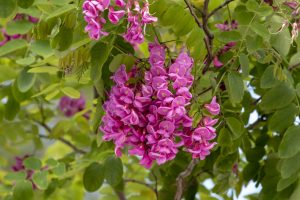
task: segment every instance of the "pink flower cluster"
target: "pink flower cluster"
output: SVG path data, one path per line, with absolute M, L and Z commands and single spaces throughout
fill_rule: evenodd
M 3 40 L 1 41 L 0 42 L 0 46 L 1 46 L 5 45 L 8 41 L 17 39 L 24 38 L 24 35 L 18 34 L 12 35 L 8 35 L 5 29 L 3 28 L 1 31 L 3 36 Z M 32 23 L 36 23 L 40 20 L 39 19 L 28 15 L 22 14 L 17 14 L 13 20 L 15 21 L 22 20 L 27 20 L 31 22 Z
M 142 43 L 144 40 L 143 28 L 147 25 L 156 21 L 158 19 L 150 15 L 149 10 L 149 6 L 147 2 L 143 2 L 143 8 L 140 8 L 140 4 L 139 0 L 128 0 L 125 2 L 122 0 L 117 0 L 113 3 L 110 2 L 110 0 L 86 0 L 83 4 L 83 10 L 84 18 L 87 24 L 85 31 L 89 33 L 89 37 L 92 39 L 97 40 L 103 36 L 106 36 L 110 33 L 104 31 L 104 26 L 107 21 L 104 16 L 104 11 L 108 9 L 108 20 L 113 24 L 118 24 L 121 19 L 126 15 L 127 21 L 127 31 L 123 35 L 124 39 L 130 43 L 134 45 Z
M 84 97 L 82 95 L 81 97 L 77 99 L 73 99 L 67 96 L 63 96 L 60 100 L 59 104 L 59 108 L 63 114 L 67 117 L 71 117 L 75 115 L 77 113 L 85 109 L 86 102 Z M 88 112 L 83 115 L 87 120 L 90 117 Z
M 225 44 L 223 48 L 218 51 L 216 56 L 214 57 L 213 62 L 214 66 L 218 68 L 223 66 L 224 64 L 218 58 L 227 52 L 235 46 L 236 46 L 236 42 L 227 42 L 229 43 Z M 236 20 L 232 20 L 231 22 L 225 21 L 224 23 L 220 24 L 216 24 L 215 26 L 221 31 L 230 31 L 238 28 L 238 24 Z
M 179 150 L 182 146 L 196 158 L 204 159 L 209 153 L 215 143 L 208 143 L 216 136 L 215 131 L 212 126 L 218 121 L 206 116 L 197 129 L 192 128 L 193 119 L 188 116 L 188 106 L 192 96 L 189 90 L 193 83 L 193 77 L 191 74 L 191 69 L 193 65 L 193 60 L 186 52 L 181 52 L 175 61 L 169 67 L 165 67 L 165 60 L 166 56 L 164 47 L 156 43 L 149 45 L 150 56 L 149 61 L 151 68 L 141 75 L 142 71 L 134 67 L 128 74 L 124 65 L 122 65 L 112 78 L 116 84 L 111 90 L 108 99 L 103 106 L 106 113 L 102 119 L 103 123 L 99 129 L 104 133 L 103 140 L 107 141 L 113 140 L 115 147 L 115 155 L 121 156 L 121 151 L 125 146 L 129 147 L 129 154 L 134 155 L 141 156 L 140 164 L 149 168 L 155 160 L 159 165 L 174 159 Z M 220 108 L 215 99 L 209 104 L 204 107 L 213 115 L 219 114 Z M 129 80 L 138 80 L 143 76 L 142 85 L 140 81 L 135 83 Z

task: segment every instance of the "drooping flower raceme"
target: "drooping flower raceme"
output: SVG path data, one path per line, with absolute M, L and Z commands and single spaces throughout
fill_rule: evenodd
M 193 119 L 187 115 L 189 103 L 192 98 L 190 91 L 194 79 L 190 72 L 193 65 L 193 60 L 186 52 L 181 52 L 175 61 L 167 68 L 165 63 L 166 55 L 164 47 L 156 43 L 149 45 L 150 58 L 149 56 L 150 69 L 145 71 L 142 82 L 134 82 L 128 80 L 138 80 L 142 71 L 134 66 L 129 74 L 126 71 L 125 65 L 122 65 L 112 78 L 116 84 L 110 91 L 108 100 L 104 104 L 104 109 L 106 113 L 102 119 L 102 123 L 100 130 L 104 133 L 103 140 L 107 141 L 112 140 L 115 145 L 115 154 L 121 157 L 123 147 L 129 147 L 129 154 L 136 155 L 141 157 L 140 164 L 149 168 L 155 160 L 158 164 L 162 164 L 170 160 L 174 159 L 176 155 L 181 147 L 192 154 L 194 158 L 204 159 L 216 143 L 209 143 L 216 135 L 213 125 L 217 124 L 217 120 L 210 118 L 221 111 L 215 97 L 210 104 L 204 106 L 212 115 L 204 117 L 196 129 L 192 128 Z
M 127 30 L 123 35 L 124 39 L 133 45 L 139 44 L 144 41 L 144 35 L 143 31 L 146 24 L 150 24 L 158 20 L 149 14 L 149 6 L 146 0 L 145 2 L 138 0 L 129 0 L 125 1 L 121 0 L 115 0 L 113 3 L 109 0 L 86 0 L 83 4 L 83 10 L 84 18 L 87 24 L 85 31 L 89 33 L 89 37 L 92 39 L 97 40 L 104 36 L 107 36 L 109 33 L 105 31 L 104 25 L 109 21 L 113 24 L 118 24 L 125 17 L 127 24 Z M 104 12 L 108 9 L 108 19 L 104 19 Z M 141 5 L 143 6 L 141 9 Z

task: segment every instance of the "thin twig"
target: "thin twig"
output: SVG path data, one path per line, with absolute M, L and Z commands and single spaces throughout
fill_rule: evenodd
M 65 144 L 71 148 L 77 153 L 84 154 L 85 154 L 88 153 L 83 150 L 78 148 L 73 144 L 69 141 L 63 138 L 58 138 L 56 139 Z M 37 121 L 39 120 L 33 120 L 40 125 L 48 131 L 48 133 L 51 133 L 51 129 L 48 125 L 43 122 Z M 55 139 L 53 138 L 52 138 L 46 135 L 41 135 L 40 133 L 39 137 L 51 140 L 51 139 Z
M 158 191 L 149 184 L 145 183 L 145 182 L 134 179 L 124 179 L 124 182 L 128 182 L 135 183 L 142 185 L 143 185 L 148 188 L 152 190 L 156 195 L 157 192 Z
M 184 182 L 186 177 L 190 176 L 194 168 L 199 162 L 199 160 L 197 159 L 193 159 L 189 164 L 187 168 L 184 171 L 180 173 L 176 179 L 177 191 L 176 190 L 175 200 L 181 200 L 182 194 L 183 196 L 184 188 Z
M 222 4 L 220 5 L 211 12 L 208 16 L 209 19 L 211 16 L 212 16 L 221 9 L 228 5 L 230 2 L 235 1 L 233 0 L 227 0 Z
M 156 199 L 158 200 L 158 182 L 157 177 L 152 170 L 151 173 L 155 180 L 155 189 Z
M 292 65 L 288 68 L 290 71 L 296 68 L 300 67 L 300 62 L 298 63 L 297 63 L 293 65 Z
M 212 90 L 212 86 L 210 87 L 209 87 L 205 89 L 196 95 L 194 96 L 193 97 L 192 101 L 194 101 L 200 96 L 211 90 Z
M 115 192 L 117 195 L 119 199 L 120 200 L 126 200 L 126 198 L 124 192 L 120 191 L 115 191 Z

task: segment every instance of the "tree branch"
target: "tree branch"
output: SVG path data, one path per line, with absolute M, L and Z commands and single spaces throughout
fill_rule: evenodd
M 205 0 L 202 15 L 203 30 L 206 36 L 204 40 L 205 41 L 205 45 L 207 50 L 207 57 L 205 61 L 205 66 L 202 73 L 205 74 L 213 60 L 213 42 L 214 36 L 210 31 L 208 27 L 208 21 L 209 17 L 208 8 L 209 0 Z
M 176 181 L 177 189 L 176 194 L 174 199 L 177 200 L 181 200 L 182 194 L 183 196 L 184 188 L 184 179 L 190 175 L 191 175 L 192 172 L 194 168 L 199 162 L 199 160 L 197 159 L 193 159 L 189 164 L 187 168 L 182 172 L 180 173 L 176 179 Z
M 203 28 L 201 23 L 194 11 L 192 6 L 190 2 L 188 1 L 190 0 L 184 0 L 186 5 L 187 5 L 188 8 L 196 23 L 201 29 Z
M 213 60 L 213 54 L 212 50 L 213 48 L 213 40 L 214 36 L 210 31 L 208 27 L 208 20 L 209 16 L 208 9 L 209 0 L 205 0 L 203 10 L 199 10 L 200 13 L 202 17 L 202 23 L 201 23 L 193 9 L 193 8 L 189 0 L 184 0 L 190 12 L 199 28 L 203 29 L 204 32 L 206 36 L 205 36 L 204 40 L 207 51 L 207 57 L 205 62 L 205 66 L 203 70 L 203 73 L 205 73 L 208 69 Z
M 221 9 L 228 5 L 230 2 L 235 1 L 233 0 L 226 0 L 225 2 L 213 10 L 208 16 L 209 19 L 211 16 L 212 16 Z

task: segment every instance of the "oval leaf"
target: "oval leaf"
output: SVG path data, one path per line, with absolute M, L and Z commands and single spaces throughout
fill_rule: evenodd
M 288 158 L 293 156 L 297 154 L 300 150 L 300 126 L 293 126 L 289 128 L 285 133 L 281 143 L 279 147 L 279 156 L 282 158 Z
M 232 104 L 236 104 L 241 102 L 243 98 L 244 94 L 244 85 L 243 80 L 241 76 L 241 75 L 236 72 L 232 72 L 228 74 L 227 83 L 227 87 L 229 95 L 229 98 Z
M 105 177 L 107 181 L 111 186 L 115 186 L 119 184 L 122 179 L 123 173 L 123 167 L 122 162 L 120 158 L 116 158 L 115 156 L 111 156 L 107 158 L 105 162 Z
M 17 79 L 17 83 L 18 87 L 19 90 L 24 93 L 25 92 L 26 92 L 31 89 L 34 84 L 36 79 L 36 75 L 31 73 L 28 73 L 27 68 L 24 68 L 19 75 Z
M 60 90 L 66 95 L 72 98 L 76 99 L 80 98 L 80 92 L 75 89 L 71 87 L 65 87 Z
M 94 192 L 98 190 L 101 186 L 103 184 L 105 172 L 104 170 L 105 170 L 104 166 L 98 163 L 93 163 L 87 167 L 84 173 L 83 178 L 83 182 L 85 189 L 89 192 Z

